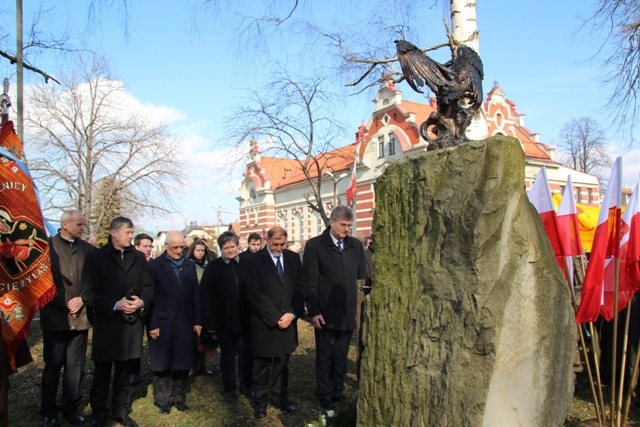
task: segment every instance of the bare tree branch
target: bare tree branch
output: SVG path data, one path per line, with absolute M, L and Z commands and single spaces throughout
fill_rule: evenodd
M 76 73 L 62 73 L 61 86 L 39 85 L 26 95 L 30 105 L 26 117 L 33 151 L 29 156 L 34 177 L 40 188 L 45 209 L 64 209 L 73 207 L 91 215 L 89 232 L 99 224 L 108 212 L 110 196 L 103 193 L 111 188 L 120 198 L 122 212 L 132 216 L 144 213 L 156 214 L 172 210 L 171 190 L 179 188 L 182 183 L 182 166 L 175 156 L 179 149 L 178 141 L 169 136 L 165 125 L 156 123 L 140 112 L 127 111 L 122 101 L 123 85 L 111 78 L 108 67 L 102 58 L 94 56 L 88 62 L 80 61 L 83 67 Z M 100 187 L 103 191 L 99 202 L 95 198 Z
M 600 5 L 595 12 L 586 22 L 591 24 L 591 28 L 598 33 L 604 33 L 605 39 L 595 57 L 601 57 L 604 68 L 602 80 L 606 83 L 612 85 L 613 89 L 607 105 L 610 109 L 616 123 L 624 135 L 628 131 L 633 144 L 633 129 L 638 120 L 640 113 L 638 101 L 638 95 L 640 91 L 640 2 L 633 0 L 599 0 Z
M 594 174 L 602 178 L 602 176 L 606 169 L 610 167 L 612 162 L 607 149 L 607 141 L 605 133 L 596 121 L 591 118 L 584 117 L 579 119 L 573 119 L 569 122 L 565 123 L 560 133 L 560 140 L 558 146 L 562 161 L 574 169 L 589 174 Z
M 31 71 L 36 73 L 42 75 L 46 84 L 51 80 L 59 84 L 61 83 L 54 78 L 54 77 L 43 71 L 24 62 L 23 63 L 24 68 Z M 0 56 L 1 56 L 9 60 L 12 64 L 16 64 L 17 60 L 15 56 L 10 55 L 4 51 L 0 50 Z
M 293 160 L 311 188 L 310 193 L 306 199 L 308 205 L 322 217 L 328 225 L 328 216 L 324 209 L 322 197 L 322 183 L 327 164 L 335 154 L 326 154 L 343 145 L 342 134 L 343 125 L 334 120 L 330 105 L 332 95 L 324 87 L 330 83 L 325 79 L 319 77 L 303 80 L 296 80 L 284 70 L 281 76 L 270 83 L 261 92 L 252 94 L 251 100 L 228 117 L 228 126 L 232 131 L 228 138 L 235 147 L 240 147 L 249 140 L 259 140 L 263 155 Z

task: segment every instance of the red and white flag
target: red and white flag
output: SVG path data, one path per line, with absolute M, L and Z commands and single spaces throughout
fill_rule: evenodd
M 577 217 L 577 211 L 573 194 L 572 175 L 568 175 L 567 181 L 560 206 L 556 216 L 562 256 L 557 258 L 559 262 L 572 291 L 575 295 L 573 284 L 574 273 L 572 256 L 580 256 L 583 252 L 581 243 L 578 218 Z
M 609 321 L 614 315 L 614 278 L 610 273 L 615 271 L 615 259 L 619 257 L 622 195 L 621 196 L 621 157 L 618 157 L 614 163 L 609 181 L 601 207 L 593 244 L 583 284 L 580 304 L 576 314 L 576 323 L 594 322 L 600 314 Z
M 577 209 L 573 195 L 573 187 L 571 174 L 569 175 L 560 206 L 556 215 L 560 241 L 561 251 L 563 256 L 578 256 L 582 255 L 583 251 L 581 243 Z
M 546 168 L 543 166 L 530 189 L 528 195 L 529 200 L 539 213 L 541 219 L 546 233 L 550 241 L 555 255 L 561 257 L 561 249 L 559 235 L 556 220 L 556 213 L 553 204 L 546 172 Z
M 357 182 L 357 177 L 356 170 L 360 144 L 358 144 L 354 155 L 354 162 L 352 172 L 350 185 L 346 192 L 347 205 L 351 205 L 354 200 Z
M 622 216 L 620 248 L 619 250 L 620 262 L 620 269 L 618 307 L 621 310 L 628 305 L 634 294 L 640 287 L 640 273 L 638 264 L 640 260 L 640 246 L 638 241 L 640 238 L 640 226 L 637 221 L 640 221 L 638 206 L 638 186 L 637 184 Z M 615 268 L 609 267 L 605 273 L 605 281 L 610 280 L 615 280 Z

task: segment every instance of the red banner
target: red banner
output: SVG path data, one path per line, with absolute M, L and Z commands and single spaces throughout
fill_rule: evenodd
M 48 242 L 42 214 L 33 181 L 24 162 L 21 142 L 15 132 L 11 121 L 2 124 L 0 132 L 0 308 L 4 323 L 2 330 L 6 356 L 12 360 L 19 343 L 28 333 L 31 321 L 37 310 L 50 301 L 56 292 L 51 272 Z

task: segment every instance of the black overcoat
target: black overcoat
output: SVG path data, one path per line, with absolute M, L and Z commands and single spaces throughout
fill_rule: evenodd
M 244 260 L 239 258 L 226 263 L 224 257 L 219 257 L 208 264 L 204 272 L 200 285 L 203 327 L 207 330 L 222 330 L 237 334 L 250 330 L 250 320 L 249 307 L 245 290 L 245 269 Z
M 353 237 L 347 236 L 343 241 L 343 250 L 341 254 L 329 235 L 331 229 L 327 228 L 322 234 L 311 239 L 306 243 L 303 258 L 303 266 L 307 309 L 310 317 L 322 314 L 325 322 L 324 328 L 336 330 L 355 330 L 356 326 L 357 300 L 357 279 L 366 279 L 366 269 L 363 244 Z
M 87 254 L 82 275 L 82 297 L 89 310 L 93 310 L 92 319 L 93 328 L 92 351 L 92 360 L 97 361 L 124 361 L 141 357 L 144 326 L 143 313 L 134 322 L 126 322 L 122 312 L 113 310 L 118 300 L 126 296 L 128 291 L 134 287 L 140 289 L 140 297 L 144 303 L 144 307 L 148 308 L 153 298 L 154 292 L 144 254 L 136 250 L 131 246 L 122 251 L 116 249 L 108 242 L 106 245 Z
M 149 339 L 150 367 L 151 371 L 182 370 L 188 370 L 192 368 L 194 359 L 193 332 L 194 325 L 201 325 L 199 288 L 195 263 L 185 258 L 180 271 L 180 283 L 165 252 L 160 256 L 150 261 L 148 265 L 155 291 L 154 299 L 146 315 L 147 323 L 147 331 L 159 328 L 159 337 L 155 340 Z
M 298 346 L 297 323 L 295 319 L 288 328 L 283 330 L 278 328 L 277 323 L 284 313 L 293 313 L 298 318 L 302 315 L 304 303 L 304 289 L 302 279 L 302 267 L 298 254 L 288 250 L 283 250 L 284 282 L 280 277 L 270 254 L 266 247 L 246 259 L 246 291 L 251 309 L 251 330 L 253 355 L 260 357 L 278 357 L 293 353 Z

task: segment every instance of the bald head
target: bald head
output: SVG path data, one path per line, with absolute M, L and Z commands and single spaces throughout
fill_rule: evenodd
M 181 258 L 186 247 L 185 239 L 181 232 L 174 230 L 167 232 L 165 241 L 165 245 L 167 253 L 170 258 L 177 259 Z
M 69 240 L 80 239 L 85 230 L 86 224 L 86 220 L 84 216 L 80 211 L 73 209 L 64 212 L 61 217 L 61 225 L 60 234 L 64 239 Z

